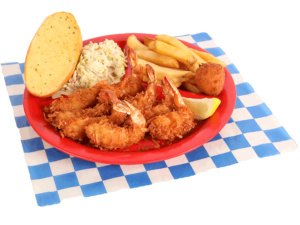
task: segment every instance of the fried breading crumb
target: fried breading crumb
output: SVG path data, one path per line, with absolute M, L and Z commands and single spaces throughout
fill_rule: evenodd
M 159 143 L 154 139 L 151 139 L 151 141 L 155 144 L 155 148 L 157 148 L 157 149 L 161 147 Z

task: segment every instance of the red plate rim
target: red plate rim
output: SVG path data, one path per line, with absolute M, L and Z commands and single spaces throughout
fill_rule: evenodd
M 139 152 L 124 152 L 102 151 L 82 145 L 74 141 L 67 138 L 61 138 L 58 132 L 53 129 L 44 119 L 40 105 L 41 98 L 36 97 L 30 94 L 26 88 L 25 89 L 23 97 L 23 105 L 26 116 L 30 124 L 37 134 L 45 141 L 54 147 L 66 153 L 75 157 L 90 161 L 108 164 L 128 165 L 135 164 L 144 164 L 162 161 L 185 154 L 201 146 L 216 136 L 219 132 L 228 122 L 234 109 L 236 100 L 236 88 L 232 77 L 227 68 L 224 68 L 226 76 L 225 85 L 222 92 L 226 91 L 225 96 L 226 107 L 222 113 L 219 112 L 222 107 L 223 100 L 213 116 L 207 119 L 205 123 L 208 123 L 207 130 L 201 129 L 178 142 L 171 145 L 162 147 L 162 148 Z M 130 35 L 135 35 L 138 39 L 142 41 L 145 35 L 151 38 L 155 36 L 154 34 L 134 33 L 125 33 L 121 34 L 108 35 L 90 39 L 83 41 L 83 45 L 87 45 L 90 41 L 97 42 L 104 41 L 105 39 L 122 41 L 126 41 Z M 212 98 L 209 96 L 199 95 L 184 91 L 180 91 L 183 96 L 199 98 Z M 188 42 L 182 41 L 188 47 L 207 52 L 201 48 Z

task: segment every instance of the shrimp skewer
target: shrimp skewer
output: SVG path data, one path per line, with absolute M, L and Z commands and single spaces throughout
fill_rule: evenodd
M 139 142 L 144 136 L 147 131 L 146 124 L 146 120 L 138 109 L 134 108 L 131 104 L 125 101 L 120 101 L 113 104 L 114 110 L 124 113 L 129 114 L 129 119 L 125 123 L 123 127 L 118 126 L 112 123 L 109 119 L 105 120 L 101 120 L 99 123 L 95 123 L 91 124 L 85 128 L 87 136 L 92 144 L 101 149 L 106 149 L 110 150 L 115 149 L 128 147 L 135 143 Z M 114 93 L 107 91 L 110 98 Z
M 174 102 L 174 107 L 173 111 L 157 116 L 153 118 L 148 121 L 149 125 L 148 127 L 150 132 L 150 135 L 154 138 L 164 140 L 168 140 L 172 141 L 177 137 L 182 139 L 184 134 L 185 134 L 195 127 L 194 116 L 193 112 L 185 105 L 180 94 L 178 90 L 171 82 L 166 76 L 163 81 L 164 86 L 169 93 L 167 96 L 169 102 Z

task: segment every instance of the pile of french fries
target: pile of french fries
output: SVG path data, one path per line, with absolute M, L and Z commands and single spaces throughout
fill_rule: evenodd
M 196 50 L 188 47 L 179 40 L 173 37 L 166 35 L 158 35 L 153 38 L 144 37 L 144 45 L 137 39 L 135 35 L 131 35 L 127 40 L 127 46 L 134 49 L 138 58 L 138 62 L 143 68 L 143 81 L 148 83 L 148 79 L 146 75 L 146 64 L 151 65 L 155 71 L 159 85 L 162 79 L 166 76 L 173 82 L 176 87 L 184 85 L 186 89 L 194 93 L 201 93 L 201 91 L 195 83 L 195 75 L 196 71 L 201 64 L 209 62 L 221 64 L 225 68 L 226 64 L 209 53 Z

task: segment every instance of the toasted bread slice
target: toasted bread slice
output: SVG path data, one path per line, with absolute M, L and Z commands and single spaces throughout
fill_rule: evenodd
M 29 92 L 34 95 L 40 97 L 49 97 L 56 93 L 71 77 L 74 71 L 82 49 L 82 38 L 80 29 L 73 15 L 65 12 L 60 12 L 51 15 L 45 19 L 35 35 L 29 47 L 25 62 L 25 83 Z

